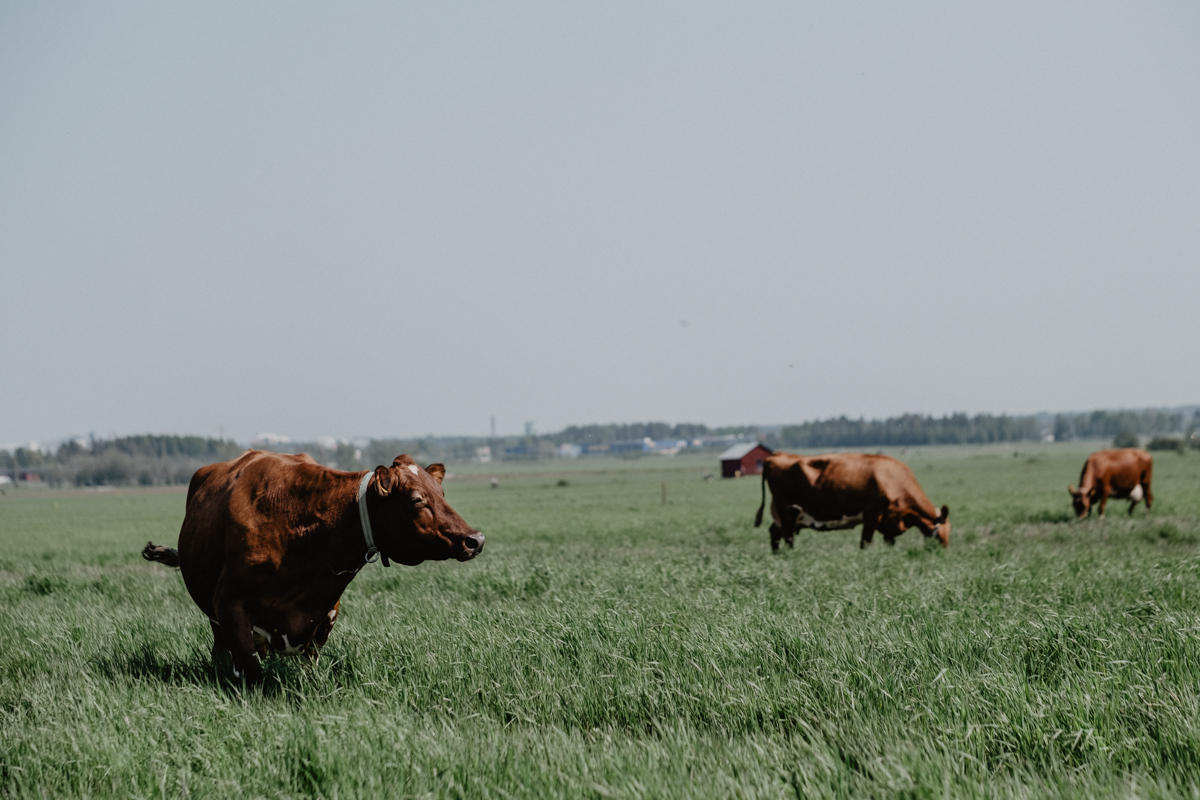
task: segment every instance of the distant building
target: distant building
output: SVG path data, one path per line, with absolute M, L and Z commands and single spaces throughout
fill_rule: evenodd
M 557 446 L 557 456 L 560 458 L 577 458 L 582 455 L 583 449 L 580 445 L 567 443 L 564 443 Z
M 611 443 L 608 447 L 608 452 L 615 454 L 624 454 L 642 452 L 651 452 L 654 448 L 654 441 L 648 437 L 638 440 L 624 441 Z
M 722 477 L 727 478 L 761 474 L 764 461 L 773 451 L 760 442 L 748 442 L 732 446 L 721 454 Z
M 475 448 L 475 456 L 474 460 L 478 463 L 490 463 L 492 459 L 491 448 L 490 446 L 480 446 Z
M 291 443 L 290 437 L 282 435 L 266 432 L 259 433 L 251 440 L 250 444 L 256 446 L 271 446 Z

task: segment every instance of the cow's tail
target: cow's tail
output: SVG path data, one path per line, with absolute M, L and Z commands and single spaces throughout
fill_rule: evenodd
M 754 525 L 756 528 L 761 526 L 765 504 L 765 471 L 764 469 L 762 480 L 762 500 L 759 508 L 756 514 Z
M 159 562 L 169 567 L 180 567 L 179 554 L 177 550 L 169 547 L 158 545 L 148 542 L 141 554 L 146 560 Z

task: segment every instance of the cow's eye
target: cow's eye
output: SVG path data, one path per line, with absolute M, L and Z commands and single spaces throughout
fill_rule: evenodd
M 417 509 L 424 507 L 426 504 L 424 498 L 418 495 L 411 498 L 412 506 Z

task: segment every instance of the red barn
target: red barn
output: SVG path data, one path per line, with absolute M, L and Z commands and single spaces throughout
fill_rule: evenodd
M 763 464 L 766 457 L 774 452 L 760 442 L 753 442 L 734 445 L 721 454 L 722 477 L 730 478 L 748 475 L 758 475 L 762 473 Z

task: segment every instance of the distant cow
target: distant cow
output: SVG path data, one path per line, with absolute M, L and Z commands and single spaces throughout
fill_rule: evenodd
M 1153 498 L 1151 491 L 1152 459 L 1149 453 L 1141 449 L 1125 448 L 1093 452 L 1088 458 L 1081 473 L 1079 489 L 1068 485 L 1077 517 L 1090 516 L 1092 505 L 1099 504 L 1099 516 L 1104 516 L 1107 499 L 1130 499 L 1129 514 L 1132 514 L 1138 502 L 1144 500 L 1147 511 L 1151 509 Z
M 191 479 L 178 550 L 148 543 L 142 556 L 180 569 L 189 594 L 210 620 L 214 637 L 214 659 L 223 651 L 232 652 L 234 675 L 255 682 L 261 678 L 260 658 L 271 651 L 314 658 L 330 634 L 339 611 L 341 594 L 360 569 L 381 555 L 385 567 L 392 560 L 411 566 L 426 560 L 471 559 L 483 549 L 484 534 L 470 528 L 445 501 L 442 486 L 445 469 L 440 463 L 421 469 L 410 457 L 401 454 L 390 467 L 379 466 L 372 472 L 345 472 L 321 466 L 307 455 L 289 455 L 249 450 L 237 459 L 200 468 Z
M 903 463 L 888 456 L 847 453 L 807 457 L 777 452 L 765 460 L 763 471 L 763 502 L 756 515 L 755 528 L 761 525 L 767 485 L 772 493 L 771 513 L 774 521 L 770 528 L 772 550 L 777 552 L 781 538 L 792 548 L 796 529 L 838 530 L 863 525 L 860 547 L 869 545 L 877 529 L 889 545 L 910 527 L 917 527 L 926 536 L 936 536 L 943 546 L 948 546 L 950 530 L 947 505 L 938 511 L 923 492 L 911 470 Z

